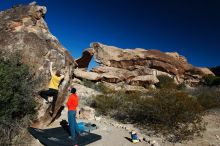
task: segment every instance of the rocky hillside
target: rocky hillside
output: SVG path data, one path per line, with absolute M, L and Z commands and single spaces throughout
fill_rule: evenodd
M 116 83 L 123 82 L 130 85 L 134 85 L 148 87 L 149 85 L 153 85 L 160 81 L 157 78 L 158 75 L 166 75 L 174 78 L 177 83 L 185 83 L 191 86 L 198 85 L 203 76 L 209 74 L 214 74 L 207 68 L 202 68 L 193 66 L 187 62 L 186 58 L 180 55 L 176 52 L 170 52 L 164 53 L 158 50 L 147 50 L 139 48 L 133 49 L 121 49 L 113 46 L 109 46 L 98 43 L 92 43 L 90 48 L 84 50 L 82 57 L 76 60 L 79 65 L 78 69 L 74 71 L 75 76 L 79 78 L 85 78 L 89 80 L 98 81 L 104 81 L 112 83 Z M 95 60 L 100 66 L 93 68 L 90 72 L 86 71 L 90 61 L 94 55 Z
M 36 95 L 36 99 L 40 97 L 37 94 L 38 90 L 47 89 L 48 84 L 50 79 L 49 68 L 49 63 L 50 61 L 54 62 L 54 67 L 57 69 L 61 69 L 62 73 L 65 74 L 65 78 L 60 88 L 58 100 L 56 106 L 56 111 L 60 108 L 64 101 L 67 91 L 67 87 L 74 68 L 75 64 L 74 60 L 69 53 L 50 32 L 44 19 L 46 12 L 46 7 L 35 5 L 37 4 L 33 3 L 28 5 L 19 5 L 5 11 L 0 12 L 0 45 L 1 55 L 4 55 L 6 57 L 11 54 L 20 53 L 23 63 L 28 64 L 31 70 L 33 76 L 38 82 L 35 86 Z M 35 127 L 40 127 L 45 126 L 52 121 L 54 117 L 50 117 L 48 113 L 43 110 L 44 112 L 39 113 L 39 121 L 35 123 Z M 43 101 L 42 99 L 38 99 L 39 104 L 38 111 L 42 111 L 42 107 L 41 105 Z

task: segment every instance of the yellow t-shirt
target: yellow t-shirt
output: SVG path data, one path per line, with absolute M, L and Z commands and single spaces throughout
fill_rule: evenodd
M 52 73 L 52 77 L 50 81 L 49 88 L 50 88 L 58 90 L 58 85 L 59 87 L 60 82 L 62 79 L 62 77 L 59 77 L 53 74 Z

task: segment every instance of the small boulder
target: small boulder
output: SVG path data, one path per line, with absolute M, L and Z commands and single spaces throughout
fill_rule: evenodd
M 94 120 L 95 118 L 95 110 L 94 109 L 87 106 L 80 108 L 79 118 L 81 119 L 90 120 Z

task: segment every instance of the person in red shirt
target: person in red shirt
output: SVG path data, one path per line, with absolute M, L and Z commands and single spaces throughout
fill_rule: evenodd
M 77 142 L 75 138 L 78 134 L 79 136 L 78 126 L 76 120 L 76 109 L 78 105 L 78 97 L 76 93 L 76 89 L 74 88 L 72 88 L 71 91 L 71 95 L 70 95 L 66 104 L 68 108 L 68 120 L 70 129 L 71 137 L 75 144 L 75 146 L 77 146 L 76 142 L 77 144 Z

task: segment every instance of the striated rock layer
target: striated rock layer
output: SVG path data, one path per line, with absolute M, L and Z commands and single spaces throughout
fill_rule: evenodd
M 85 58 L 85 54 L 90 57 L 94 55 L 95 60 L 100 66 L 93 68 L 91 72 L 87 72 L 83 71 L 88 67 L 89 62 L 85 62 L 80 64 L 79 67 L 80 71 L 77 71 L 76 76 L 79 77 L 84 74 L 88 74 L 86 75 L 89 76 L 88 80 L 104 81 L 114 83 L 124 82 L 131 85 L 138 85 L 146 87 L 154 84 L 158 82 L 157 75 L 166 75 L 174 78 L 177 83 L 181 83 L 183 82 L 192 86 L 199 84 L 200 81 L 203 76 L 209 74 L 214 74 L 207 68 L 195 67 L 188 63 L 185 57 L 182 56 L 175 52 L 170 52 L 164 53 L 158 50 L 147 50 L 138 48 L 136 49 L 121 49 L 113 46 L 109 46 L 98 43 L 92 43 L 91 48 L 84 50 L 82 58 Z M 83 76 L 85 79 L 85 75 Z
M 46 7 L 38 6 L 34 4 L 28 5 L 20 5 L 12 8 L 5 11 L 0 12 L 0 48 L 1 54 L 5 56 L 16 53 L 21 54 L 22 62 L 30 66 L 33 78 L 40 81 L 35 85 L 36 97 L 40 97 L 37 94 L 38 90 L 47 89 L 48 84 L 50 79 L 49 68 L 49 63 L 50 61 L 54 62 L 55 69 L 59 69 L 65 74 L 65 78 L 61 85 L 59 92 L 59 96 L 56 105 L 56 110 L 57 112 L 62 105 L 66 96 L 68 83 L 72 74 L 75 64 L 74 60 L 71 56 L 69 52 L 60 44 L 56 37 L 55 37 L 50 33 L 44 18 L 46 11 Z M 48 125 L 55 117 L 55 113 L 52 118 L 48 113 L 41 109 L 40 103 L 44 100 L 38 99 L 39 103 L 39 111 L 44 111 L 43 113 L 39 113 L 39 117 L 37 122 L 33 124 L 36 127 L 42 127 Z

